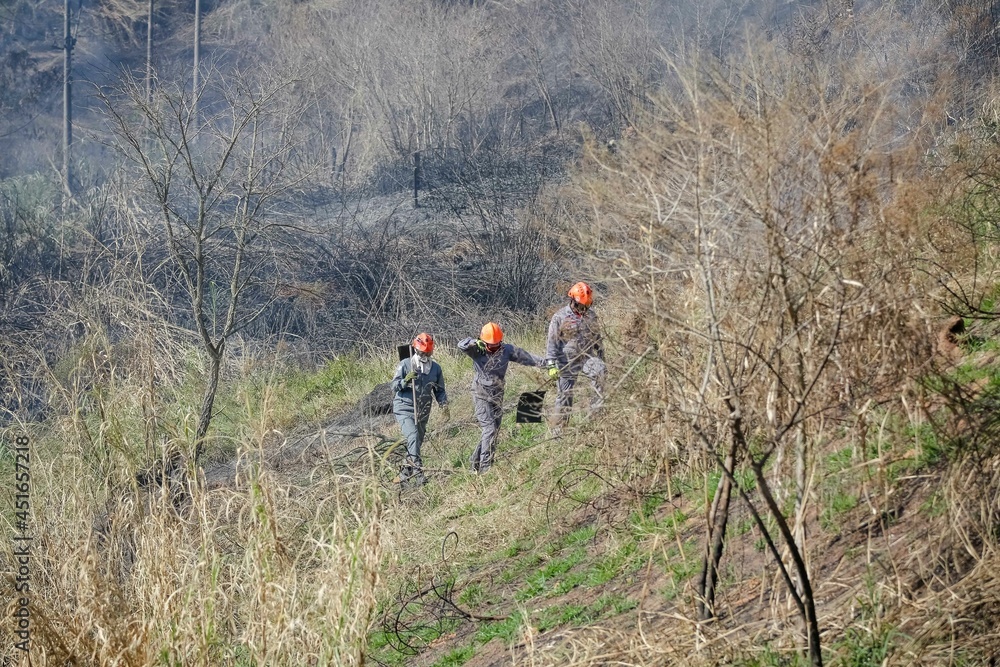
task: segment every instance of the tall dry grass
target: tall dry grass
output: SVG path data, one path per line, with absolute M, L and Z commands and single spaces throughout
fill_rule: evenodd
M 152 428 L 162 470 L 168 451 L 191 452 L 191 415 L 169 415 L 171 407 L 151 399 L 143 371 L 154 363 L 141 355 L 113 371 L 104 368 L 121 351 L 96 340 L 97 353 L 79 355 L 77 367 L 51 380 L 64 388 L 70 414 L 27 429 L 32 434 L 32 664 L 152 665 L 157 664 L 364 665 L 383 561 L 383 498 L 371 474 L 316 483 L 311 479 L 278 474 L 266 461 L 265 451 L 276 435 L 270 429 L 274 388 L 264 386 L 262 401 L 230 405 L 230 420 L 243 425 L 243 439 L 236 448 L 234 482 L 208 491 L 203 483 L 192 485 L 180 506 L 168 485 L 158 485 L 146 438 Z M 15 599 L 12 576 L 1 580 L 5 600 Z M 11 542 L 4 541 L 3 560 L 11 562 Z M 7 515 L 3 532 L 14 532 Z M 131 353 L 141 348 L 141 341 L 132 341 Z M 5 633 L 3 646 L 14 645 Z

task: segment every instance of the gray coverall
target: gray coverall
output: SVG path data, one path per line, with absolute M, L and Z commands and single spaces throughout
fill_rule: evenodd
M 603 359 L 602 339 L 596 316 L 591 309 L 580 315 L 567 305 L 556 312 L 551 319 L 548 332 L 546 356 L 548 361 L 555 361 L 559 369 L 559 376 L 557 381 L 556 424 L 561 426 L 568 423 L 573 401 L 573 391 L 577 376 L 581 372 L 590 379 L 595 393 L 591 406 L 593 412 L 603 407 L 606 366 Z
M 413 380 L 404 382 L 405 377 L 415 366 L 414 357 L 399 362 L 390 386 L 395 394 L 393 402 L 393 413 L 407 442 L 407 460 L 400 474 L 401 483 L 414 474 L 422 480 L 422 461 L 420 452 L 434 396 L 439 406 L 445 406 L 448 401 L 441 366 L 432 360 L 427 373 L 419 372 Z M 414 391 L 412 385 L 416 388 L 417 404 L 416 415 L 414 411 Z
M 482 474 L 491 467 L 503 412 L 503 401 L 507 368 L 511 361 L 524 365 L 538 367 L 543 364 L 543 360 L 522 349 L 504 342 L 495 353 L 481 352 L 476 345 L 478 339 L 466 338 L 458 343 L 458 348 L 472 358 L 474 366 L 474 373 L 472 387 L 475 415 L 482 429 L 482 439 L 470 458 L 471 468 Z

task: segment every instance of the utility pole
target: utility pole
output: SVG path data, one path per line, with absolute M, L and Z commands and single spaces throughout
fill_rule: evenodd
M 193 100 L 192 115 L 196 128 L 198 123 L 198 102 L 200 86 L 200 57 L 201 35 L 201 0 L 195 0 L 195 19 L 194 42 L 194 59 L 193 82 Z
M 148 4 L 147 25 L 146 66 L 146 100 L 147 104 L 151 104 L 152 100 L 152 86 L 153 68 L 152 64 L 153 44 L 154 0 L 149 0 Z
M 64 0 L 64 77 L 63 86 L 64 98 L 63 121 L 63 180 L 64 192 L 67 202 L 72 193 L 72 181 L 70 151 L 72 140 L 72 63 L 71 57 L 75 42 L 71 32 L 71 20 L 70 0 Z
M 419 204 L 418 195 L 420 183 L 420 151 L 415 151 L 413 155 L 414 160 L 413 175 L 413 196 L 414 208 L 418 208 Z

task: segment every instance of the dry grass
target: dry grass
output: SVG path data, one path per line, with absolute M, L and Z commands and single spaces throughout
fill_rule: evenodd
M 1000 578 L 996 575 L 1000 564 L 1000 541 L 995 530 L 996 522 L 1000 460 L 993 456 L 988 459 L 969 457 L 957 462 L 941 476 L 943 514 L 923 532 L 916 535 L 895 556 L 898 566 L 899 582 L 887 590 L 887 600 L 892 603 L 886 619 L 905 635 L 896 664 L 936 665 L 949 663 L 958 657 L 968 660 L 978 656 L 983 660 L 1000 652 L 1000 631 L 996 626 L 1000 605 Z
M 32 470 L 33 542 L 32 578 L 33 664 L 94 664 L 127 665 L 180 664 L 363 665 L 367 637 L 373 617 L 383 558 L 383 499 L 371 481 L 331 479 L 315 486 L 278 476 L 264 465 L 263 441 L 267 430 L 259 430 L 242 444 L 236 463 L 238 479 L 231 487 L 205 491 L 195 488 L 180 513 L 160 487 L 140 488 L 126 471 L 136 469 L 134 454 L 120 438 L 115 449 L 108 442 L 130 431 L 113 422 L 135 417 L 139 396 L 126 383 L 115 388 L 124 393 L 103 397 L 104 421 L 57 419 L 44 430 L 37 429 Z M 266 400 L 262 414 L 245 414 L 240 421 L 266 429 Z M 123 466 L 126 474 L 105 475 L 109 464 Z M 10 599 L 13 581 L 4 578 L 5 596 Z M 108 455 L 103 460 L 96 450 L 107 447 Z
M 251 466 L 242 489 L 194 496 L 189 518 L 180 520 L 168 503 L 145 497 L 145 508 L 119 504 L 106 536 L 93 535 L 91 501 L 72 491 L 43 498 L 48 511 L 37 526 L 34 598 L 36 664 L 65 664 L 66 660 L 95 664 L 216 664 L 242 660 L 250 664 L 361 664 L 374 605 L 381 553 L 379 511 L 349 512 L 334 498 L 318 499 L 281 484 Z

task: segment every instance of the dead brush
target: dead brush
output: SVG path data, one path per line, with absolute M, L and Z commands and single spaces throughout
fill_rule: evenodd
M 147 439 L 149 432 L 161 435 L 176 415 L 168 415 L 158 393 L 142 383 L 143 373 L 123 371 L 99 377 L 100 384 L 68 382 L 59 396 L 78 409 L 35 430 L 32 475 L 32 665 L 92 664 L 125 665 L 184 664 L 363 665 L 383 560 L 382 497 L 368 477 L 346 480 L 336 477 L 322 485 L 275 474 L 263 451 L 273 421 L 267 396 L 258 404 L 245 402 L 246 414 L 229 415 L 245 427 L 235 460 L 236 482 L 213 491 L 188 483 L 185 504 L 179 509 L 166 484 L 139 484 L 137 475 L 153 457 L 191 449 L 191 439 L 172 437 Z M 13 579 L 5 576 L 0 584 L 6 599 L 13 599 Z M 11 563 L 9 541 L 1 558 Z M 195 470 L 189 469 L 184 480 L 196 480 Z M 98 377 L 75 371 L 68 377 Z
M 735 631 L 715 624 L 704 625 L 681 614 L 641 612 L 636 617 L 635 627 L 619 628 L 601 624 L 573 630 L 539 635 L 530 629 L 524 631 L 521 645 L 512 652 L 511 664 L 526 667 L 560 666 L 569 667 L 595 667 L 614 664 L 624 667 L 708 667 L 723 664 L 740 664 L 760 656 L 765 651 L 748 648 L 762 638 L 769 638 L 771 631 L 764 625 L 758 626 L 755 634 L 749 626 Z M 797 648 L 789 646 L 782 649 L 768 649 L 777 654 L 793 654 Z M 669 625 L 670 631 L 661 630 Z
M 92 530 L 95 501 L 66 480 L 85 471 L 78 460 L 66 461 L 39 476 L 38 506 L 47 508 L 36 517 L 33 610 L 36 623 L 33 638 L 35 664 L 95 664 L 146 665 L 170 663 L 212 665 L 244 660 L 258 665 L 362 665 L 375 602 L 382 556 L 380 521 L 382 511 L 378 493 L 357 488 L 351 497 L 366 500 L 358 510 L 339 492 L 323 498 L 280 480 L 262 468 L 255 454 L 240 457 L 238 487 L 205 493 L 194 489 L 187 517 L 179 516 L 165 493 L 146 497 L 142 506 L 115 522 L 107 537 L 99 541 Z
M 1000 540 L 996 528 L 1000 514 L 1000 458 L 964 456 L 943 473 L 941 488 L 945 510 L 940 519 L 932 524 L 925 542 L 906 545 L 904 553 L 897 555 L 901 577 L 892 600 L 888 621 L 898 627 L 901 634 L 899 664 L 930 665 L 948 664 L 957 658 L 1000 656 L 1000 575 Z
M 923 164 L 931 134 L 909 133 L 900 141 L 886 142 L 910 114 L 932 113 L 948 88 L 945 74 L 925 99 L 909 99 L 892 74 L 878 91 L 870 87 L 871 54 L 862 50 L 839 53 L 834 66 L 817 61 L 818 53 L 784 53 L 767 40 L 749 38 L 740 53 L 746 64 L 681 55 L 667 60 L 677 85 L 655 103 L 633 139 L 611 154 L 596 144 L 589 146 L 585 168 L 573 193 L 593 209 L 571 222 L 584 231 L 579 242 L 595 248 L 606 273 L 628 296 L 656 353 L 646 367 L 646 384 L 632 390 L 635 406 L 631 425 L 621 415 L 601 454 L 606 465 L 619 455 L 635 479 L 643 468 L 651 481 L 667 462 L 685 461 L 691 474 L 717 475 L 717 491 L 705 490 L 705 533 L 695 615 L 704 622 L 718 617 L 725 604 L 718 597 L 723 563 L 733 544 L 727 533 L 732 505 L 746 507 L 769 556 L 773 584 L 786 592 L 772 598 L 772 635 L 800 645 L 804 630 L 809 663 L 823 665 L 825 613 L 814 594 L 824 582 L 814 564 L 818 533 L 816 503 L 820 464 L 840 427 L 870 408 L 869 399 L 887 402 L 930 367 L 930 326 L 943 290 L 925 270 L 932 261 L 958 266 L 972 254 L 957 242 L 964 234 L 921 212 L 941 185 Z M 887 28 L 888 17 L 874 10 L 857 29 L 874 32 Z M 756 632 L 735 619 L 719 617 L 720 635 Z M 802 624 L 786 622 L 792 603 Z

